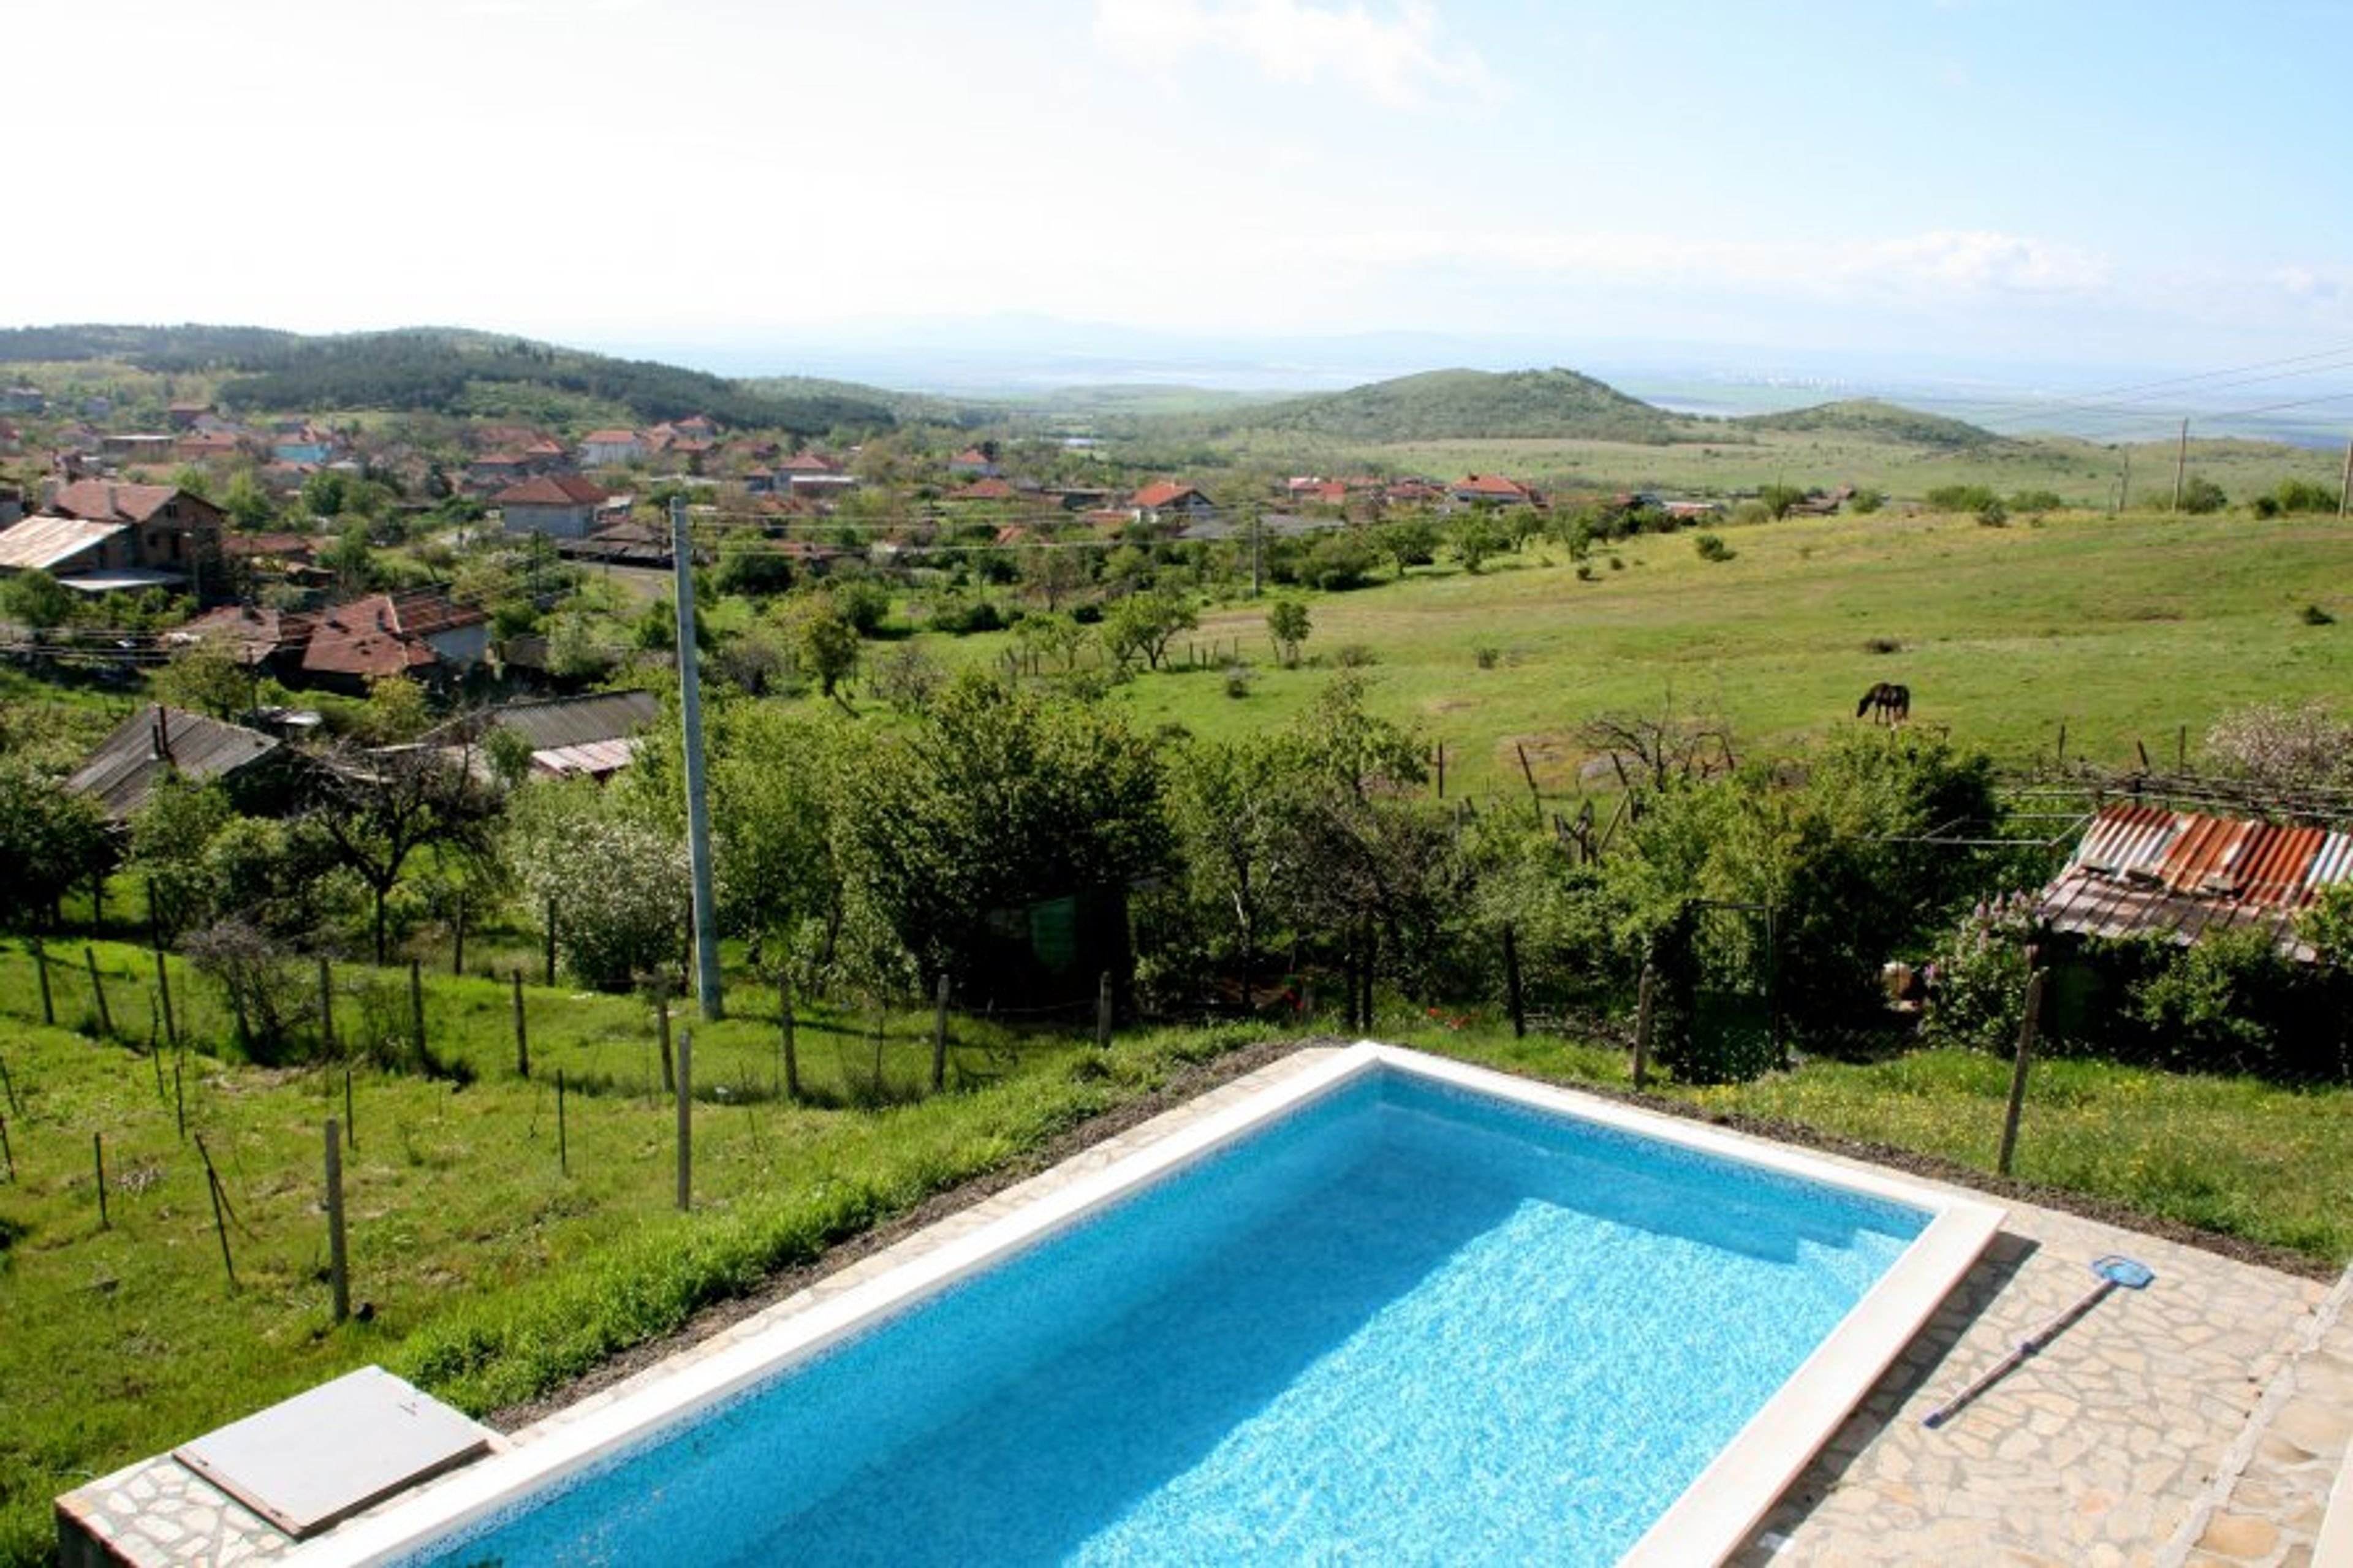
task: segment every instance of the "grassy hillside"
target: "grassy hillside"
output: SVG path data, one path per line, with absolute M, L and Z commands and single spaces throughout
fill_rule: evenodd
M 1836 402 L 1801 409 L 1739 417 L 1730 422 L 1739 428 L 1813 434 L 1831 433 L 1947 450 L 1995 445 L 2004 439 L 1964 421 L 1930 415 L 1873 398 Z
M 151 376 L 203 377 L 207 393 L 227 407 L 253 412 L 432 411 L 484 417 L 579 419 L 608 410 L 645 424 L 704 413 L 737 428 L 782 428 L 809 435 L 841 426 L 882 428 L 896 422 L 890 409 L 851 388 L 762 391 L 705 373 L 646 361 L 629 361 L 509 337 L 452 329 L 421 329 L 313 337 L 243 328 L 78 326 L 0 331 L 0 363 L 82 367 L 87 373 L 111 366 Z
M 1517 748 L 1525 746 L 1549 803 L 1560 805 L 1609 784 L 1573 731 L 1602 710 L 1704 709 L 1727 719 L 1745 750 L 1780 749 L 1851 722 L 1860 691 L 1881 679 L 1911 686 L 1914 719 L 2008 758 L 2051 753 L 2064 724 L 2070 754 L 2126 763 L 2138 742 L 2169 757 L 2185 725 L 2192 746 L 2223 710 L 2263 700 L 2345 702 L 2353 683 L 2353 533 L 2332 519 L 2068 514 L 1993 529 L 1961 517 L 1883 513 L 1715 530 L 1735 552 L 1727 562 L 1702 560 L 1691 533 L 1640 536 L 1595 557 L 1585 579 L 1557 546 L 1539 546 L 1472 575 L 1451 566 L 1418 569 L 1402 584 L 1307 598 L 1313 621 L 1304 669 L 1275 667 L 1261 601 L 1214 607 L 1180 644 L 1238 646 L 1254 670 L 1240 699 L 1215 668 L 1139 678 L 1117 689 L 1140 720 L 1224 735 L 1282 721 L 1302 709 L 1350 647 L 1370 659 L 1375 707 L 1446 744 L 1451 790 L 1525 803 Z M 957 658 L 993 658 L 1001 638 L 932 642 Z M 2340 624 L 2309 625 L 2303 612 L 2316 604 Z
M 1435 440 L 1473 436 L 1497 438 L 1576 436 L 1633 442 L 1665 442 L 1683 437 L 1690 424 L 1572 371 L 1557 369 L 1494 373 L 1444 369 L 1339 392 L 1279 402 L 1233 413 L 1216 423 L 1221 434 L 1247 433 L 1352 443 Z

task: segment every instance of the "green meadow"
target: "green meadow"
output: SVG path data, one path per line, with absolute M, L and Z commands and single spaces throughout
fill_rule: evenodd
M 1857 699 L 1873 681 L 1895 680 L 1912 689 L 1912 718 L 2010 761 L 2055 754 L 2063 727 L 2068 756 L 2126 766 L 2141 746 L 2168 762 L 2226 710 L 2259 701 L 2342 703 L 2353 687 L 2353 530 L 2333 519 L 2065 512 L 1991 528 L 1966 517 L 1892 511 L 1713 529 L 1732 550 L 1729 560 L 1703 560 L 1693 532 L 1640 536 L 1597 549 L 1581 572 L 1559 545 L 1540 542 L 1473 574 L 1445 564 L 1346 593 L 1305 595 L 1314 625 L 1301 668 L 1278 667 L 1260 601 L 1214 605 L 1174 651 L 1199 650 L 1200 668 L 1142 675 L 1117 689 L 1139 721 L 1225 736 L 1280 721 L 1300 710 L 1341 663 L 1362 659 L 1377 711 L 1415 725 L 1447 752 L 1451 792 L 1525 794 L 1520 749 L 1549 801 L 1614 786 L 1614 775 L 1577 741 L 1578 727 L 1600 712 L 1701 712 L 1724 719 L 1745 751 L 1778 751 L 1853 719 Z M 1237 684 L 1219 666 L 1236 647 L 1250 669 Z M 994 637 L 970 639 L 963 657 L 995 657 Z

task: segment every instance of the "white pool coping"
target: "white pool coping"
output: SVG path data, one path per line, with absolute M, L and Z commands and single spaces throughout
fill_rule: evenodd
M 357 1568 L 393 1562 L 736 1394 L 1218 1149 L 1269 1121 L 1384 1067 L 1923 1210 L 1933 1218 L 1893 1266 L 1624 1558 L 1625 1563 L 1683 1564 L 1716 1561 L 1735 1551 L 1972 1266 L 2001 1224 L 2001 1208 L 1750 1137 L 1377 1042 L 1360 1041 L 1279 1079 L 1256 1094 L 1198 1117 L 1100 1169 L 1072 1173 L 1002 1216 L 621 1394 L 601 1407 L 481 1460 L 424 1490 L 299 1548 L 283 1560 L 312 1568 Z

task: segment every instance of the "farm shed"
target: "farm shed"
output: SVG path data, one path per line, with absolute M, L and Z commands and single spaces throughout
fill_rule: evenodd
M 2316 955 L 2296 934 L 2295 921 L 2324 888 L 2353 878 L 2353 833 L 2200 815 L 2137 803 L 2116 803 L 2097 811 L 2066 866 L 2039 895 L 2035 910 L 2039 921 L 2055 931 L 2101 937 L 2155 934 L 2189 944 L 2210 931 L 2245 926 L 2265 931 L 2284 953 L 2307 963 Z

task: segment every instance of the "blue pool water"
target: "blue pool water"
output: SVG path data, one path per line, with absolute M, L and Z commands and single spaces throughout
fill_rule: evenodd
M 435 1563 L 1132 1563 L 1275 1562 L 1610 1563 L 1630 1548 L 1924 1227 L 1927 1215 L 1384 1068 L 817 1358 L 480 1524 L 417 1562 Z

